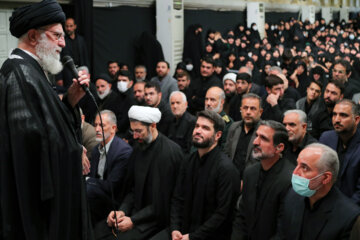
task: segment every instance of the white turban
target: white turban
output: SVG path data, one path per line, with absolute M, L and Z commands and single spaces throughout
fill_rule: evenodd
M 225 83 L 225 80 L 230 80 L 234 82 L 235 83 L 236 83 L 236 79 L 237 75 L 234 73 L 226 73 L 228 74 L 224 75 L 223 79 L 223 83 Z
M 128 115 L 130 119 L 133 119 L 142 122 L 149 123 L 149 124 L 153 123 L 157 123 L 160 121 L 161 117 L 161 113 L 158 108 L 156 108 L 145 106 L 141 106 L 133 105 L 129 110 Z

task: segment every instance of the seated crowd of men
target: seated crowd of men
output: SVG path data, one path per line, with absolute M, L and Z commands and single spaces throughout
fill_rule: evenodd
M 84 144 L 90 160 L 90 172 L 86 177 L 88 198 L 96 239 L 170 239 L 174 240 L 201 239 L 360 239 L 360 147 L 359 113 L 360 79 L 357 68 L 360 58 L 360 31 L 354 22 L 325 25 L 323 20 L 312 23 L 291 20 L 266 26 L 267 37 L 261 40 L 254 24 L 250 30 L 240 25 L 223 39 L 218 32 L 209 31 L 205 48 L 197 72 L 190 60 L 178 64 L 173 77 L 170 73 L 170 64 L 165 61 L 158 61 L 155 76 L 149 79 L 145 66 L 136 66 L 133 76 L 127 65 L 121 67 L 116 61 L 108 61 L 108 73 L 101 74 L 94 79 L 97 103 L 101 112 L 97 112 L 84 102 L 80 103 L 84 114 L 82 126 Z

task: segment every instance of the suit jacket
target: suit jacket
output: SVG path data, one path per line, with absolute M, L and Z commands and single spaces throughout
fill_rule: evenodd
M 229 128 L 227 139 L 224 148 L 224 152 L 229 156 L 231 160 L 234 160 L 235 155 L 238 142 L 241 134 L 243 123 L 242 119 L 241 121 L 234 122 Z M 252 142 L 253 142 L 256 136 L 255 135 L 256 129 L 258 128 L 259 124 L 258 122 L 255 127 L 255 130 L 253 136 L 252 136 L 248 146 L 248 150 L 246 158 L 246 163 L 253 163 L 258 161 L 254 161 L 256 160 L 251 159 L 251 153 L 253 146 Z
M 351 140 L 346 151 L 344 159 L 341 164 L 342 166 L 339 172 L 338 178 L 339 184 L 340 182 L 339 188 L 344 194 L 354 200 L 358 204 L 360 204 L 360 151 L 360 131 L 358 128 L 356 132 Z M 330 130 L 332 131 L 327 131 L 322 134 L 319 141 L 320 142 L 330 147 L 336 151 L 339 139 L 338 136 L 334 130 Z
M 277 230 L 278 218 L 281 214 L 284 199 L 288 190 L 291 186 L 291 179 L 294 166 L 287 160 L 282 158 L 269 170 L 262 184 L 261 192 L 260 190 L 258 195 L 257 191 L 259 176 L 261 169 L 260 161 L 244 170 L 243 191 L 237 215 L 233 225 L 233 229 L 232 240 L 246 239 L 250 239 L 254 240 L 259 239 L 267 240 L 276 235 Z
M 90 173 L 89 175 L 90 177 L 87 181 L 87 186 L 88 196 L 95 197 L 104 195 L 111 196 L 111 185 L 114 190 L 115 195 L 116 194 L 120 193 L 122 184 L 125 176 L 126 168 L 128 163 L 128 159 L 132 152 L 131 146 L 121 139 L 115 136 L 107 153 L 107 158 L 104 170 L 103 179 L 98 178 L 98 167 L 100 154 L 98 148 L 99 144 L 94 148 L 92 153 Z
M 308 132 L 312 131 L 313 122 L 315 117 L 319 112 L 324 110 L 326 108 L 323 101 L 320 96 L 312 105 L 311 109 L 310 110 L 307 114 L 307 130 Z M 296 102 L 296 109 L 299 109 L 305 112 L 306 109 L 305 104 L 306 106 L 306 97 L 303 97 Z
M 327 195 L 320 200 L 319 204 L 312 213 L 311 226 L 313 237 L 305 240 L 330 240 L 349 239 L 351 230 L 356 219 L 360 212 L 360 208 L 344 195 L 334 186 Z M 303 219 L 306 199 L 296 193 L 291 189 L 285 199 L 284 209 L 284 213 L 280 221 L 280 227 L 277 239 L 285 239 L 298 240 L 301 234 L 302 224 L 308 223 L 308 221 Z
M 87 151 L 87 154 L 86 154 L 89 160 L 91 160 L 91 156 L 93 148 L 99 143 L 96 140 L 96 132 L 94 127 L 90 124 L 86 122 L 83 123 L 82 132 L 82 142 Z
M 282 122 L 284 112 L 291 109 L 295 109 L 295 102 L 294 100 L 290 98 L 286 98 L 280 99 L 278 100 L 278 104 L 272 107 L 266 100 L 266 99 L 268 95 L 266 95 L 262 98 L 263 112 L 261 118 L 264 120 L 274 120 L 280 122 Z

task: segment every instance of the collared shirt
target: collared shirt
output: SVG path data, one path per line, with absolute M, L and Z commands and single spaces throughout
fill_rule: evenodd
M 97 172 L 101 180 L 102 179 L 103 181 L 103 177 L 105 168 L 106 160 L 105 151 L 101 144 L 99 144 L 98 149 L 100 154 L 98 166 L 98 172 Z M 108 153 L 110 146 L 114 138 L 114 137 L 105 145 L 106 153 Z

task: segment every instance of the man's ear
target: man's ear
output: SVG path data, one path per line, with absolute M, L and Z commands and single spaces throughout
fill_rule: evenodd
M 276 147 L 276 152 L 279 153 L 283 152 L 285 148 L 285 147 L 284 143 L 279 143 Z
M 222 131 L 217 131 L 215 134 L 215 140 L 218 141 L 221 137 L 222 135 Z
M 36 46 L 36 45 L 38 42 L 39 34 L 37 30 L 35 29 L 31 29 L 27 32 L 27 36 L 28 40 L 31 45 L 32 46 Z

